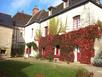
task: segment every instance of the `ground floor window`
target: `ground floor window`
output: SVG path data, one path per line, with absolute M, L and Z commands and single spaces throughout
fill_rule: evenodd
M 5 54 L 6 50 L 0 50 L 0 54 Z
M 57 44 L 54 50 L 54 62 L 59 62 L 60 52 L 60 46 L 58 45 Z

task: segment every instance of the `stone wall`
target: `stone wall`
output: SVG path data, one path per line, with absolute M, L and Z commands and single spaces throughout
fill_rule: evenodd
M 4 27 L 1 25 L 0 26 L 0 50 L 6 50 L 5 53 L 6 56 L 10 57 L 11 51 L 12 41 L 12 37 L 13 29 L 12 28 Z

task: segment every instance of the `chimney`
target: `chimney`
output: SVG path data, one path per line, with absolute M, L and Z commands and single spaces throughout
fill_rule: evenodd
M 35 6 L 32 11 L 32 15 L 34 15 L 38 13 L 39 11 L 38 7 L 36 6 Z
M 65 8 L 69 6 L 69 0 L 63 0 L 63 8 Z
M 52 14 L 52 9 L 55 9 L 53 8 L 55 7 L 51 6 L 47 9 L 49 10 L 48 15 L 51 16 Z

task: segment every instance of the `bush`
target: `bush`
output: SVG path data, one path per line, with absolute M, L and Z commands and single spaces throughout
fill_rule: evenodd
M 39 49 L 38 48 L 36 44 L 37 43 L 31 42 L 26 44 L 28 47 L 29 48 L 31 48 L 32 45 L 34 50 L 35 50 Z
M 51 63 L 53 60 L 53 55 L 50 54 L 48 57 L 48 59 Z
M 102 51 L 100 51 L 100 52 L 96 57 L 94 60 L 94 65 L 97 66 L 102 66 Z
M 94 60 L 94 65 L 97 66 L 101 66 L 102 68 L 102 59 L 96 58 Z
M 42 55 L 41 58 L 49 60 L 49 62 L 52 62 L 54 58 L 54 54 L 53 56 L 54 53 L 53 52 L 49 52 L 49 53 Z
M 91 73 L 84 69 L 79 69 L 77 73 L 77 76 L 75 77 L 90 77 Z

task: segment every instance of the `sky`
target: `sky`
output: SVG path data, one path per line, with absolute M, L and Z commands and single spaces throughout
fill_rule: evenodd
M 0 11 L 1 13 L 5 13 L 10 15 L 13 16 L 18 12 L 23 12 L 31 15 L 32 14 L 32 10 L 36 5 L 41 11 L 41 9 L 45 9 L 48 10 L 48 7 L 51 6 L 55 6 L 61 3 L 63 1 L 61 0 L 0 0 Z
M 48 10 L 48 7 L 51 6 L 55 6 L 61 3 L 63 1 L 61 0 L 0 0 L 0 11 L 1 13 L 5 13 L 10 15 L 13 16 L 18 12 L 23 12 L 31 15 L 32 14 L 32 10 L 36 5 L 41 11 L 41 9 L 45 9 Z M 100 0 L 101 1 L 102 3 L 102 0 Z

